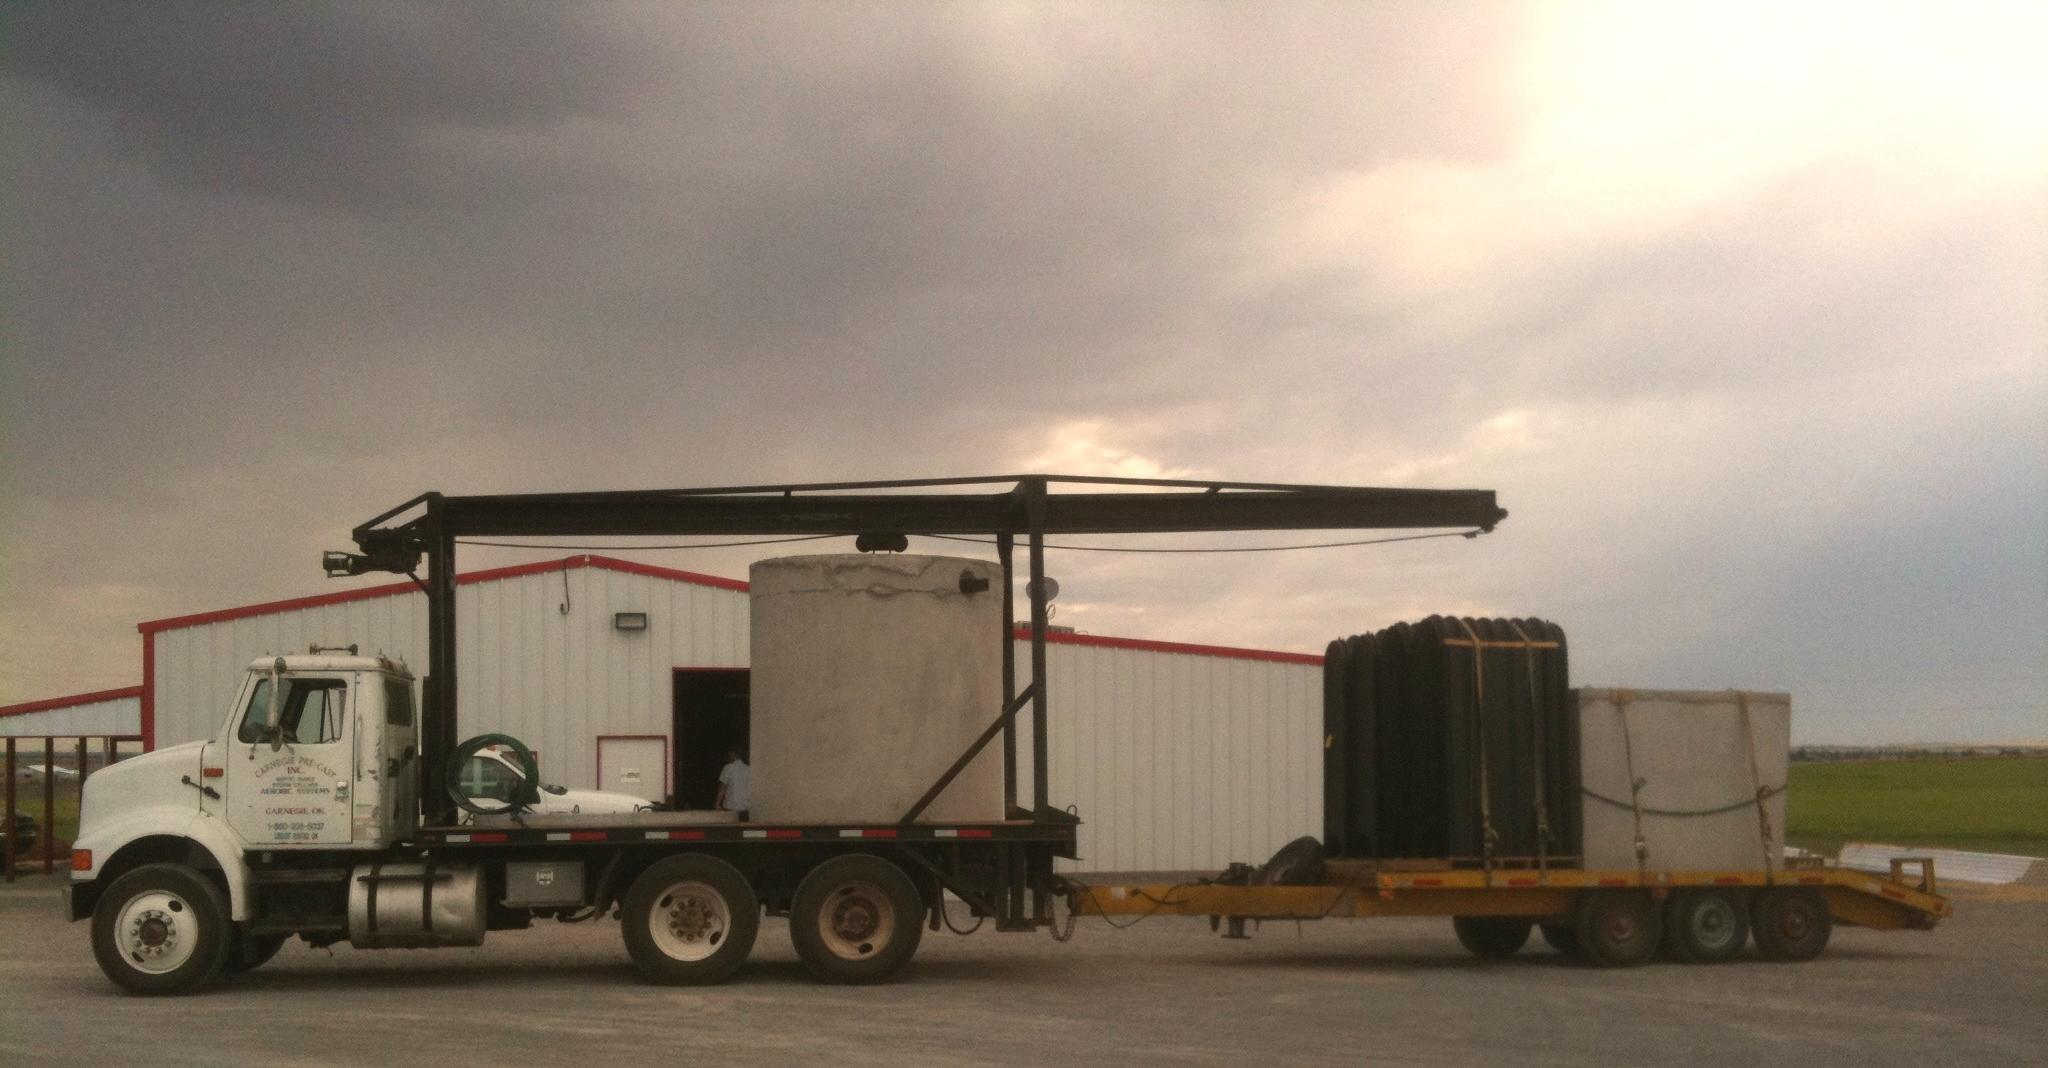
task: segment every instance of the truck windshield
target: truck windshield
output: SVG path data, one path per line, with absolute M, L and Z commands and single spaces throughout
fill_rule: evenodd
M 286 680 L 279 722 L 284 742 L 294 744 L 317 744 L 340 741 L 346 682 L 339 679 L 292 678 Z M 272 679 L 265 677 L 258 681 L 237 733 L 238 741 L 252 744 L 264 741 Z

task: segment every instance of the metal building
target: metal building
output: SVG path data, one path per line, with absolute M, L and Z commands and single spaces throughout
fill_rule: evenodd
M 142 687 L 137 686 L 22 703 L 0 707 L 0 737 L 76 737 L 131 736 L 140 734 Z
M 693 807 L 706 807 L 727 746 L 745 740 L 749 653 L 748 586 L 744 582 L 592 554 L 469 573 L 458 579 L 459 674 L 464 734 L 497 731 L 519 737 L 539 753 L 544 776 L 567 786 L 615 790 Z M 1048 636 L 1050 790 L 1054 802 L 1082 814 L 1080 870 L 1163 871 L 1217 869 L 1234 860 L 1262 860 L 1286 841 L 1321 829 L 1320 656 L 1056 632 Z M 210 737 L 255 657 L 349 644 L 425 668 L 425 598 L 411 582 L 402 582 L 142 623 L 144 678 L 139 695 L 139 732 L 154 747 Z M 1030 776 L 1028 750 L 1019 776 Z

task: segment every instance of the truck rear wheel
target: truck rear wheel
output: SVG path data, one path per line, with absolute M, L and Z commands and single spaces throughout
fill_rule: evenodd
M 812 976 L 828 983 L 869 984 L 889 980 L 912 958 L 922 938 L 924 908 L 916 887 L 897 865 L 872 854 L 852 854 L 829 859 L 814 869 L 799 886 L 790 910 L 790 935 L 799 956 Z
M 152 995 L 186 994 L 200 989 L 219 974 L 228 955 L 232 932 L 228 902 L 220 887 L 204 874 L 178 864 L 153 864 L 141 866 L 115 880 L 96 904 L 92 927 L 94 957 L 109 979 L 129 992 Z
M 1453 919 L 1455 932 L 1461 944 L 1474 955 L 1488 959 L 1505 959 L 1511 957 L 1525 945 L 1530 935 L 1533 924 L 1529 919 L 1512 917 L 1458 916 Z
M 1667 905 L 1664 919 L 1666 948 L 1679 960 L 1690 963 L 1718 963 L 1733 959 L 1741 953 L 1749 937 L 1749 920 L 1742 902 L 1724 890 L 1691 889 L 1674 893 Z
M 1771 961 L 1796 962 L 1811 960 L 1823 951 L 1831 935 L 1832 918 L 1828 905 L 1820 893 L 1809 889 L 1777 887 L 1763 890 L 1753 900 L 1750 911 L 1751 927 L 1757 947 L 1764 958 Z
M 1585 893 L 1580 901 L 1573 929 L 1584 960 L 1604 967 L 1627 967 L 1641 965 L 1652 959 L 1660 943 L 1660 911 L 1648 894 L 1637 891 L 1605 890 Z
M 629 955 L 645 979 L 667 985 L 704 985 L 726 980 L 744 963 L 757 936 L 760 910 L 756 896 L 743 874 L 726 861 L 710 856 L 687 855 L 668 858 L 653 864 L 632 883 L 622 905 L 622 928 Z

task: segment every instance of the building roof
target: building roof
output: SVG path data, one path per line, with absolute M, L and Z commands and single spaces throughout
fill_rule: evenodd
M 110 701 L 140 697 L 143 691 L 142 686 L 132 686 L 61 697 L 51 698 L 0 706 L 0 717 L 8 717 Z
M 457 585 L 468 585 L 587 567 L 657 578 L 743 593 L 750 588 L 747 581 L 698 573 L 600 555 L 584 554 L 565 558 L 462 573 L 457 576 Z M 418 592 L 418 588 L 412 581 L 406 581 L 147 621 L 137 625 L 145 636 L 166 630 Z M 1063 632 L 1048 633 L 1050 643 L 1315 665 L 1323 663 L 1320 655 L 1280 651 Z M 1017 637 L 1028 637 L 1028 629 L 1018 628 Z

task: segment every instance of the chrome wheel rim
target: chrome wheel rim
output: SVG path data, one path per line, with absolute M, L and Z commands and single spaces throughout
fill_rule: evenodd
M 863 881 L 854 881 L 839 885 L 827 896 L 818 916 L 818 930 L 821 942 L 829 952 L 843 960 L 856 961 L 870 958 L 893 942 L 897 921 L 895 911 L 887 895 L 876 885 Z
M 1697 901 L 1690 914 L 1690 932 L 1695 945 L 1710 952 L 1726 950 L 1737 933 L 1736 915 L 1732 905 L 1723 898 L 1713 897 Z
M 124 962 L 139 971 L 150 974 L 162 974 L 174 971 L 188 962 L 196 951 L 203 929 L 186 899 L 169 891 L 154 890 L 135 896 L 124 905 L 117 920 L 116 935 Z
M 702 961 L 712 956 L 725 945 L 732 923 L 731 910 L 724 896 L 708 884 L 696 881 L 686 881 L 671 885 L 658 895 L 648 915 L 649 933 L 654 944 L 667 956 L 680 961 Z

